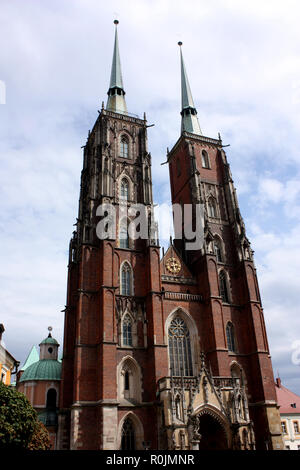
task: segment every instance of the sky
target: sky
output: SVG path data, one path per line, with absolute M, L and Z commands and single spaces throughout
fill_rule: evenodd
M 106 103 L 113 48 L 115 17 L 120 21 L 118 30 L 123 79 L 128 110 L 142 117 L 145 110 L 149 124 L 156 124 L 148 130 L 149 146 L 152 156 L 152 173 L 155 203 L 170 202 L 168 167 L 164 164 L 167 147 L 171 148 L 180 135 L 180 70 L 178 41 L 182 41 L 185 63 L 203 135 L 215 138 L 221 133 L 230 165 L 248 235 L 254 252 L 274 372 L 288 388 L 300 394 L 300 311 L 299 303 L 300 279 L 300 35 L 299 24 L 300 5 L 297 0 L 243 0 L 153 0 L 101 1 L 95 0 L 1 0 L 0 17 L 0 247 L 1 307 L 0 321 L 6 328 L 2 341 L 14 357 L 23 363 L 32 346 L 47 336 L 49 324 L 53 327 L 53 335 L 62 345 L 67 279 L 68 245 L 76 222 L 82 163 L 82 146 L 97 117 L 102 101 Z

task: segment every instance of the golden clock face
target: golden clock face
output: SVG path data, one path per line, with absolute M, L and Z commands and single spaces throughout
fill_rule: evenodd
M 181 269 L 181 265 L 179 261 L 175 258 L 169 258 L 166 262 L 166 267 L 169 272 L 173 274 L 178 274 Z

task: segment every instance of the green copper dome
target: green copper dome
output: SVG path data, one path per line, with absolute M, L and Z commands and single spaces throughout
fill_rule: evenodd
M 44 359 L 36 362 L 29 366 L 23 373 L 20 379 L 20 382 L 35 380 L 61 380 L 61 373 L 62 365 L 59 361 L 51 359 Z
M 50 344 L 59 345 L 59 344 L 55 339 L 50 336 L 49 336 L 43 340 L 40 344 Z

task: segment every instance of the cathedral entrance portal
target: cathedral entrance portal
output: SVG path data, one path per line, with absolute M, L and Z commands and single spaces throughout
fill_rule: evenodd
M 208 414 L 203 414 L 200 418 L 200 429 L 201 439 L 199 445 L 199 450 L 224 450 L 228 449 L 228 445 L 227 438 L 225 430 L 221 424 L 214 418 Z

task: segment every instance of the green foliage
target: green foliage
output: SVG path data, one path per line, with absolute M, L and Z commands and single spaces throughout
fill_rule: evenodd
M 49 436 L 47 430 L 37 420 L 37 414 L 26 397 L 14 388 L 0 383 L 0 449 L 8 448 L 21 449 L 42 449 L 46 446 L 47 438 L 49 444 Z
M 6 447 L 27 448 L 35 428 L 35 424 L 37 417 L 37 415 L 28 400 L 23 394 L 18 392 L 10 386 L 7 386 L 1 383 L 0 386 L 0 448 Z
M 50 450 L 51 446 L 50 440 L 49 438 L 49 434 L 46 428 L 43 424 L 42 422 L 38 421 L 37 420 L 34 432 L 32 436 L 31 441 L 28 446 L 29 451 L 30 450 Z

